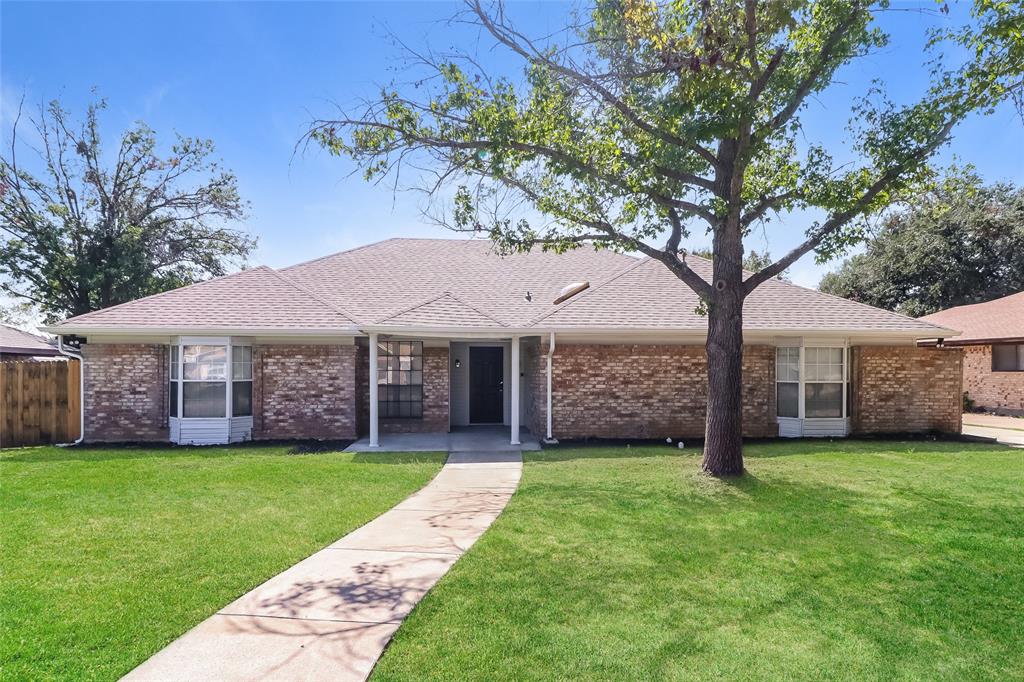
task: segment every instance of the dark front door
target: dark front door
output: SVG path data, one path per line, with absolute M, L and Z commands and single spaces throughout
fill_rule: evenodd
M 469 346 L 470 423 L 482 424 L 503 422 L 503 347 L 479 347 Z

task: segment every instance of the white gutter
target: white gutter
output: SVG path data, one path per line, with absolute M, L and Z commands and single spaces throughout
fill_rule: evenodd
M 553 439 L 552 395 L 552 372 L 553 354 L 555 350 L 555 336 L 554 332 L 549 332 L 549 349 L 546 358 L 546 442 L 551 443 L 557 442 Z
M 58 350 L 61 354 L 79 361 L 80 373 L 79 389 L 80 387 L 80 397 L 79 401 L 80 411 L 80 437 L 71 443 L 65 443 L 57 444 L 58 447 L 66 447 L 80 444 L 84 440 L 85 434 L 85 420 L 84 389 L 85 379 L 84 362 L 83 358 L 80 354 L 69 351 L 63 347 L 62 336 L 57 335 L 58 346 Z

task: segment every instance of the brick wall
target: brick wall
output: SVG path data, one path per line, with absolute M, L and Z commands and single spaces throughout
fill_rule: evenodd
M 92 442 L 142 441 L 169 441 L 167 393 L 169 361 L 166 346 L 154 344 L 82 344 L 83 365 L 85 428 L 85 440 Z
M 254 439 L 320 438 L 325 439 L 348 439 L 357 437 L 356 380 L 355 370 L 357 350 L 355 345 L 265 345 L 253 347 L 254 371 Z
M 958 350 L 892 346 L 862 346 L 853 348 L 852 374 L 851 429 L 854 434 L 924 432 L 934 431 L 960 433 L 962 400 L 962 353 Z
M 398 418 L 380 419 L 379 424 L 380 433 L 404 433 L 447 432 L 449 428 L 449 349 L 445 347 L 430 347 L 424 346 L 423 351 L 423 418 L 412 419 Z
M 968 346 L 964 349 L 963 370 L 963 389 L 978 406 L 995 410 L 1024 411 L 1024 372 L 992 372 L 992 346 Z
M 706 410 L 707 380 L 706 353 L 702 346 L 638 345 L 563 345 L 556 347 L 553 366 L 553 433 L 556 438 L 690 438 L 703 436 Z M 745 437 L 769 437 L 776 436 L 774 376 L 775 362 L 774 347 L 748 345 L 744 350 L 743 424 Z M 542 424 L 546 407 L 542 402 L 539 411 Z

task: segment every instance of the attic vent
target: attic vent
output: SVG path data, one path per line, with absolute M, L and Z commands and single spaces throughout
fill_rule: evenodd
M 565 301 L 590 287 L 589 281 L 583 281 L 579 282 L 573 282 L 561 289 L 558 295 L 552 303 L 556 305 L 564 301 Z

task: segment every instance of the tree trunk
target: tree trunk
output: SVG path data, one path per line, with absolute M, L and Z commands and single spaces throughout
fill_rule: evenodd
M 743 297 L 728 291 L 719 291 L 709 310 L 709 323 L 706 347 L 708 367 L 708 392 L 704 455 L 702 465 L 704 471 L 716 476 L 737 476 L 743 474 L 742 439 L 742 311 Z

